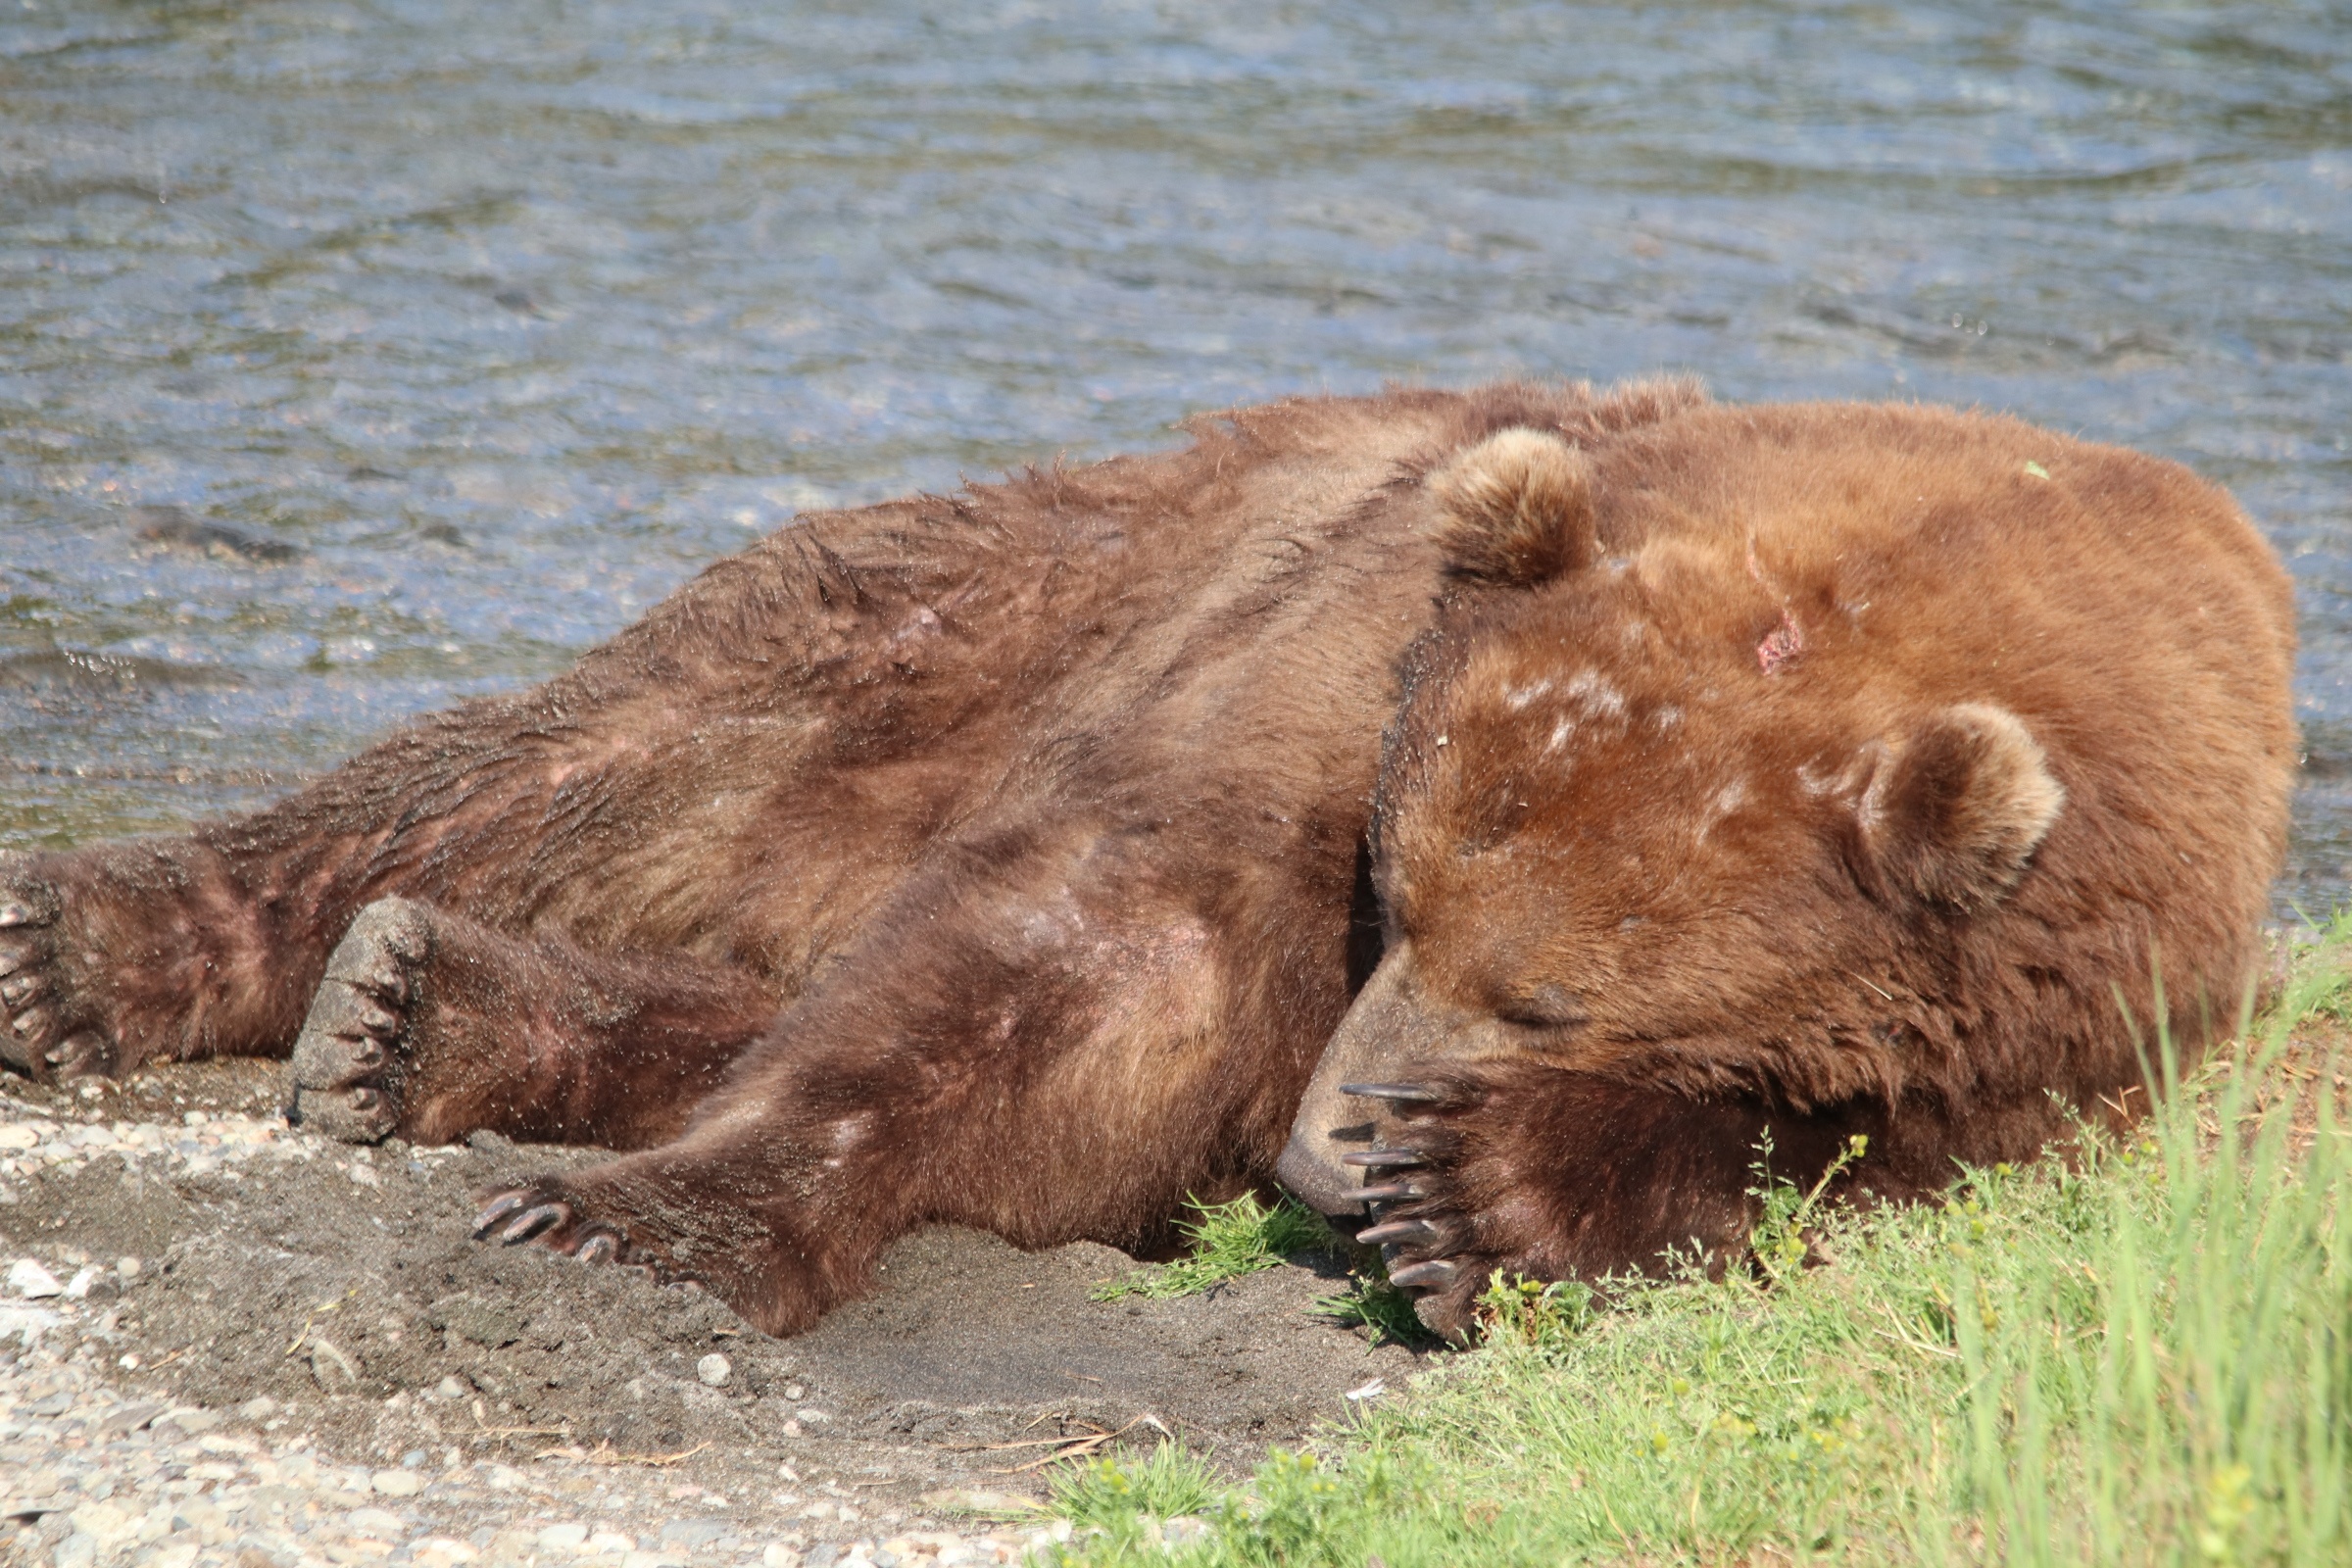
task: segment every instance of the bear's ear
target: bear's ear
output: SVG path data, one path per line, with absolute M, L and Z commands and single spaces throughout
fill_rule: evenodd
M 2016 715 L 1994 705 L 1969 704 L 1939 710 L 1903 736 L 1878 748 L 1856 807 L 1868 857 L 1883 881 L 1927 901 L 1970 910 L 1989 906 L 2014 887 L 2064 805 L 2064 790 L 2050 772 L 2042 749 Z
M 1430 474 L 1426 482 L 1439 514 L 1439 536 L 1449 572 L 1506 586 L 1529 586 L 1590 565 L 1598 554 L 1592 500 L 1591 458 L 1556 434 L 1522 427 L 1506 429 L 1460 453 Z

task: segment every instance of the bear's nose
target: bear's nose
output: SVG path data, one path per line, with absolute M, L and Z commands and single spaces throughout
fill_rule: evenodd
M 1295 1131 L 1275 1167 L 1276 1178 L 1284 1188 L 1302 1202 L 1329 1217 L 1357 1217 L 1365 1212 L 1363 1205 L 1343 1196 L 1357 1187 L 1356 1174 L 1324 1157 L 1318 1146 L 1327 1142 Z

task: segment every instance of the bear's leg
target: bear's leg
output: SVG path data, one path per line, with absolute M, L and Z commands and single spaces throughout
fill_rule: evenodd
M 1189 1193 L 1215 1200 L 1267 1177 L 1321 1042 L 1344 1006 L 1344 904 L 1335 908 L 1328 947 L 1265 942 L 1235 953 L 1157 860 L 1154 836 L 1095 834 L 1072 825 L 1066 856 L 956 855 L 946 871 L 913 880 L 832 970 L 831 982 L 802 996 L 674 1143 L 573 1173 L 516 1180 L 494 1196 L 475 1225 L 482 1237 L 647 1265 L 662 1277 L 698 1279 L 766 1332 L 797 1332 L 866 1288 L 883 1248 L 918 1223 L 966 1223 L 1032 1248 L 1082 1238 L 1129 1244 L 1158 1235 Z
M 1877 1105 L 1797 1116 L 1744 1098 L 1700 1099 L 1642 1083 L 1538 1063 L 1449 1071 L 1423 1083 L 1360 1086 L 1367 1107 L 1380 1106 L 1378 1150 L 1342 1158 L 1364 1169 L 1366 1185 L 1354 1195 L 1377 1218 L 1357 1239 L 1382 1246 L 1394 1282 L 1413 1294 L 1424 1324 L 1456 1340 L 1469 1330 L 1477 1298 L 1495 1272 L 1547 1280 L 1656 1272 L 1678 1260 L 1713 1269 L 1743 1255 L 1756 1214 L 1751 1197 L 1769 1136 L 1771 1176 L 1810 1188 L 1857 1132 L 1878 1142 L 1887 1119 Z M 1848 1180 L 1871 1188 L 1875 1167 L 1866 1155 Z
M 534 1141 L 598 1143 L 621 1149 L 644 1148 L 677 1136 L 694 1106 L 774 1016 L 777 1000 L 748 972 L 672 954 L 650 956 L 591 953 L 558 937 L 515 939 L 413 900 L 384 897 L 362 908 L 331 956 L 293 1051 L 291 1119 L 347 1141 L 372 1142 L 396 1132 L 416 1142 L 442 1143 L 484 1129 Z
M 303 964 L 283 954 L 271 915 L 257 906 L 224 855 L 192 840 L 146 840 L 61 854 L 0 853 L 0 1061 L 38 1079 L 120 1073 L 151 1057 L 184 1057 L 246 1050 L 290 1035 L 305 996 Z

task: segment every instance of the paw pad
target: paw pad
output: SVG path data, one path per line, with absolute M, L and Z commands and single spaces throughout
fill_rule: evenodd
M 345 1142 L 374 1143 L 396 1131 L 401 1119 L 410 1010 L 417 999 L 417 971 L 432 950 L 425 910 L 406 900 L 384 899 L 363 908 L 332 955 L 293 1051 L 289 1119 Z

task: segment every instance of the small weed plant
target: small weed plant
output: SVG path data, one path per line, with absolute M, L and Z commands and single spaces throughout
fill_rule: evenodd
M 1388 1282 L 1377 1251 L 1363 1248 L 1364 1259 L 1355 1266 L 1348 1292 L 1318 1298 L 1316 1307 L 1341 1324 L 1367 1329 L 1371 1347 L 1387 1344 L 1423 1345 L 1434 1343 L 1434 1338 L 1420 1322 L 1411 1299 L 1401 1290 Z
M 1053 1510 L 1081 1530 L 1100 1530 L 1106 1537 L 1145 1536 L 1144 1526 L 1176 1517 L 1200 1514 L 1220 1499 L 1223 1488 L 1206 1463 L 1173 1442 L 1161 1442 L 1147 1459 L 1103 1457 L 1052 1466 L 1047 1475 Z
M 1507 1346 L 1541 1354 L 1562 1354 L 1594 1321 L 1595 1296 L 1591 1288 L 1579 1282 L 1545 1282 L 1504 1275 L 1497 1270 L 1477 1301 L 1476 1318 L 1480 1343 L 1492 1347 Z
M 1750 1250 L 1757 1266 L 1773 1284 L 1784 1284 L 1802 1267 L 1813 1245 L 1808 1232 L 1822 1212 L 1822 1199 L 1832 1184 L 1867 1154 L 1868 1138 L 1854 1134 L 1810 1189 L 1801 1191 L 1792 1183 L 1772 1176 L 1770 1164 L 1773 1148 L 1768 1130 L 1761 1140 L 1759 1164 L 1754 1167 L 1760 1183 L 1748 1193 L 1757 1202 L 1759 1218 L 1750 1235 Z
M 1092 1299 L 1108 1300 L 1130 1296 L 1163 1298 L 1195 1295 L 1221 1283 L 1279 1265 L 1291 1254 L 1334 1248 L 1338 1240 L 1320 1216 L 1285 1196 L 1270 1207 L 1251 1193 L 1218 1205 L 1188 1201 L 1197 1218 L 1179 1224 L 1191 1247 L 1188 1255 L 1167 1264 L 1095 1286 L 1089 1294 Z

